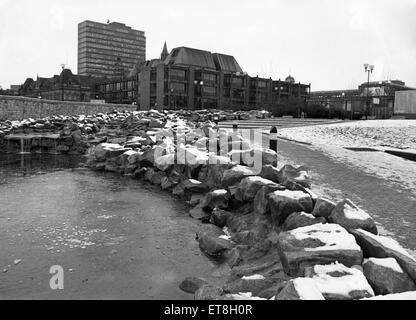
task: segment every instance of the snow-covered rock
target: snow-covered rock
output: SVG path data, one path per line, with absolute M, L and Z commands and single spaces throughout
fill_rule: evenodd
M 306 168 L 301 166 L 297 167 L 288 164 L 283 166 L 279 173 L 279 182 L 284 185 L 285 185 L 289 182 L 294 182 L 306 188 L 310 188 L 311 186 L 311 182 Z
M 94 154 L 97 161 L 104 161 L 109 158 L 114 158 L 120 155 L 131 149 L 125 148 L 118 144 L 108 143 L 103 143 L 98 145 L 97 145 L 94 150 Z
M 321 217 L 315 217 L 311 214 L 310 214 L 303 212 L 294 212 L 288 216 L 283 225 L 283 230 L 287 231 L 290 230 L 315 224 L 323 223 L 327 222 L 325 218 Z
M 253 170 L 245 166 L 238 165 L 230 169 L 226 170 L 225 169 L 222 179 L 222 186 L 226 188 L 234 185 L 238 183 L 244 178 L 249 176 L 253 176 L 255 175 L 253 171 Z
M 271 193 L 267 196 L 272 218 L 275 225 L 283 224 L 286 219 L 291 213 L 296 212 L 305 212 L 309 213 L 312 212 L 313 204 L 312 200 L 309 194 L 301 191 L 293 191 L 287 190 L 279 191 L 279 190 Z
M 382 295 L 416 290 L 416 285 L 403 269 L 402 269 L 395 258 L 370 258 L 364 262 L 363 266 L 364 274 L 373 288 L 375 293 L 378 295 Z
M 305 270 L 305 276 L 313 279 L 318 289 L 327 300 L 340 300 L 359 299 L 374 296 L 374 292 L 363 273 L 359 270 L 355 268 L 349 268 L 337 262 L 329 265 L 316 265 Z
M 297 279 L 290 280 L 282 290 L 275 296 L 275 300 L 325 300 L 324 296 L 321 293 L 316 284 L 314 280 L 310 278 L 295 278 Z
M 317 198 L 312 214 L 317 217 L 321 217 L 328 218 L 331 214 L 336 205 L 335 203 L 325 198 Z
M 219 237 L 221 236 L 216 237 L 208 235 L 203 235 L 199 240 L 199 246 L 202 251 L 207 254 L 211 256 L 218 256 L 222 255 L 223 252 L 228 249 L 232 249 L 233 244 L 229 241 Z
M 184 180 L 173 189 L 172 194 L 180 196 L 183 196 L 189 193 L 202 193 L 206 191 L 207 187 L 205 184 L 197 180 L 193 179 L 187 179 L 185 180 Z
M 285 271 L 288 275 L 303 276 L 305 268 L 317 264 L 326 264 L 338 261 L 346 266 L 350 267 L 356 265 L 361 265 L 363 257 L 361 249 L 356 242 L 354 237 L 350 234 L 342 227 L 336 224 L 316 224 L 299 228 L 286 232 L 279 233 L 277 246 L 280 258 Z
M 203 208 L 208 210 L 212 210 L 215 208 L 226 209 L 228 206 L 228 202 L 230 199 L 230 195 L 228 191 L 224 189 L 218 189 L 220 190 L 215 190 L 206 194 L 206 195 L 202 201 L 201 204 Z
M 253 201 L 259 189 L 265 186 L 277 187 L 277 184 L 269 180 L 262 178 L 258 176 L 251 176 L 242 179 L 237 188 L 235 194 L 236 199 L 243 202 L 248 201 Z
M 270 180 L 274 182 L 279 183 L 279 174 L 280 170 L 278 170 L 275 166 L 271 165 L 263 165 L 261 173 L 259 175 L 263 178 Z
M 337 204 L 328 218 L 328 222 L 336 223 L 342 226 L 348 230 L 353 229 L 362 229 L 368 231 L 372 233 L 377 234 L 377 228 L 373 219 L 365 211 L 361 209 L 353 203 L 350 199 L 345 199 Z
M 271 193 L 278 190 L 285 190 L 285 187 L 277 184 L 273 185 L 268 185 L 264 186 L 257 192 L 253 202 L 253 206 L 254 212 L 260 215 L 263 215 L 270 211 L 270 207 L 269 205 L 267 196 Z
M 240 293 L 234 294 L 229 294 L 225 296 L 228 297 L 232 299 L 233 300 L 267 300 L 267 299 L 259 297 L 253 296 L 254 295 L 250 292 L 244 292 Z
M 364 257 L 387 258 L 391 257 L 396 259 L 399 264 L 403 270 L 405 270 L 412 280 L 416 283 L 416 259 L 407 252 L 398 242 L 393 239 L 389 237 L 383 236 L 378 236 L 366 231 L 361 229 L 351 230 L 350 231 L 355 237 L 357 242 L 361 247 L 363 251 Z

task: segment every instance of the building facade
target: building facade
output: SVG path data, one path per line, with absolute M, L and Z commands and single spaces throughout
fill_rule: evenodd
M 81 75 L 97 77 L 120 78 L 130 71 L 138 61 L 145 61 L 146 43 L 145 35 L 143 31 L 135 30 L 121 23 L 116 22 L 100 23 L 86 20 L 78 25 L 78 74 Z
M 70 69 L 63 69 L 60 75 L 55 75 L 50 78 L 37 77 L 37 79 L 28 78 L 19 88 L 19 95 L 22 96 L 37 98 L 50 100 L 71 101 L 78 101 L 89 102 L 92 100 L 99 98 L 99 89 L 98 85 L 104 81 L 104 78 L 98 78 L 87 76 L 76 75 L 72 73 Z
M 320 106 L 322 109 L 322 113 L 330 117 L 337 117 L 353 119 L 359 119 L 367 115 L 373 118 L 380 119 L 387 119 L 395 115 L 395 93 L 399 91 L 409 90 L 413 89 L 405 85 L 404 81 L 398 80 L 389 80 L 387 81 L 377 81 L 361 84 L 357 89 L 349 90 L 316 91 L 311 93 L 308 103 L 308 109 L 316 111 Z
M 273 80 L 269 78 L 251 77 L 244 72 L 233 56 L 185 47 L 174 48 L 167 56 L 165 46 L 160 59 L 153 59 L 142 65 L 138 73 L 137 80 L 138 87 L 137 100 L 140 109 L 145 110 L 150 108 L 159 109 L 187 109 L 191 110 L 206 109 L 241 110 L 261 109 L 270 111 L 277 115 L 289 114 L 300 116 L 310 91 L 310 85 L 296 83 L 291 76 L 284 80 Z

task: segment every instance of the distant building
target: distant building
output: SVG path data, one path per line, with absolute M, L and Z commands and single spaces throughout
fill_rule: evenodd
M 20 85 L 12 85 L 11 84 L 10 89 L 7 89 L 3 90 L 0 86 L 0 95 L 16 96 L 20 94 L 19 93 Z
M 357 89 L 349 90 L 342 90 L 320 91 L 311 92 L 310 98 L 308 100 L 308 106 L 311 111 L 319 106 L 326 108 L 328 117 L 334 116 L 352 119 L 357 119 L 361 118 L 367 114 L 371 117 L 379 119 L 387 119 L 392 117 L 395 113 L 394 107 L 395 105 L 395 93 L 399 91 L 410 90 L 414 88 L 406 86 L 404 82 L 400 80 L 390 80 L 386 81 L 377 81 L 361 84 Z M 369 104 L 367 111 L 367 100 Z
M 115 22 L 108 22 L 107 24 L 89 21 L 84 21 L 78 25 L 78 74 L 82 75 L 98 77 L 117 78 L 122 77 L 131 70 L 138 61 L 145 61 L 146 43 L 145 35 L 143 31 L 135 30 L 121 23 Z
M 164 109 L 226 109 L 241 110 L 262 109 L 271 111 L 277 115 L 289 115 L 300 116 L 310 91 L 310 85 L 298 83 L 290 76 L 284 80 L 275 80 L 257 77 L 251 77 L 244 72 L 233 56 L 185 47 L 179 47 L 172 50 L 169 55 L 165 42 L 160 58 L 144 62 L 140 61 L 133 67 L 129 75 L 124 78 L 110 80 L 100 84 L 100 99 L 113 103 L 134 103 L 144 110 L 151 108 Z
M 98 89 L 97 84 L 103 82 L 105 78 L 98 78 L 89 76 L 75 75 L 72 73 L 70 69 L 63 69 L 60 75 L 55 75 L 50 78 L 45 78 L 39 77 L 35 80 L 29 78 L 20 86 L 19 95 L 50 100 L 71 101 L 83 101 L 88 102 L 92 99 L 98 99 Z

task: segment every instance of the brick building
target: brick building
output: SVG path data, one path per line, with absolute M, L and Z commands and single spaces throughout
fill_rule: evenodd
M 55 75 L 50 78 L 37 77 L 36 81 L 29 77 L 20 87 L 18 95 L 23 96 L 50 100 L 71 101 L 81 101 L 88 102 L 92 99 L 98 99 L 98 89 L 97 84 L 103 82 L 105 78 L 98 78 L 90 76 L 82 76 L 73 74 L 70 69 L 63 69 L 60 75 Z
M 277 114 L 291 114 L 298 116 L 306 102 L 310 89 L 310 85 L 296 83 L 293 77 L 289 76 L 284 80 L 274 80 L 270 78 L 251 77 L 244 72 L 233 56 L 185 47 L 174 48 L 169 54 L 165 44 L 160 58 L 137 63 L 128 76 L 111 82 L 107 82 L 100 85 L 100 98 L 113 103 L 137 103 L 140 109 L 156 108 L 179 109 L 227 109 L 240 110 L 263 109 L 271 111 Z M 129 87 L 129 82 L 137 84 L 137 91 Z

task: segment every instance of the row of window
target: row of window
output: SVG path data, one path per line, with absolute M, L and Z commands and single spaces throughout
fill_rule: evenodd
M 119 50 L 115 50 L 112 48 L 108 48 L 107 46 L 95 45 L 90 45 L 86 43 L 84 43 L 78 46 L 78 54 L 81 55 L 86 53 L 89 52 L 99 53 L 103 55 L 115 55 L 123 57 L 134 57 L 139 56 L 141 57 L 145 55 L 145 50 L 131 50 L 127 49 Z
M 132 29 L 131 27 L 125 26 L 124 29 L 118 28 L 113 25 L 109 25 L 101 23 L 92 22 L 84 21 L 84 22 L 79 24 L 79 29 L 84 29 L 88 27 L 93 28 L 100 30 L 115 30 L 120 31 L 124 33 L 126 32 L 131 34 L 131 33 L 140 35 L 144 35 L 144 31 Z
M 119 82 L 113 83 L 104 84 L 100 85 L 100 91 L 107 91 L 105 92 L 115 91 L 128 90 L 135 91 L 137 86 L 137 82 L 132 80 L 132 81 Z
M 138 50 L 146 48 L 145 47 L 145 43 L 139 43 L 136 41 L 120 40 L 119 38 L 113 39 L 115 38 L 106 38 L 102 39 L 95 37 L 92 35 L 82 35 L 78 40 L 79 45 L 80 44 L 84 43 L 95 44 L 100 44 L 108 46 L 111 48 L 118 48 L 122 47 L 122 48 Z
M 127 68 L 131 67 L 132 69 L 133 65 L 138 61 L 134 59 L 124 59 L 120 61 L 116 59 L 106 58 L 105 56 L 101 56 L 96 54 L 91 54 L 87 56 L 79 58 L 79 64 L 84 64 L 82 63 L 88 64 L 92 63 L 97 65 L 104 65 L 108 66 L 119 65 L 123 66 Z
M 89 34 L 93 34 L 102 37 L 106 37 L 104 36 L 111 37 L 120 38 L 128 40 L 132 40 L 145 41 L 145 37 L 139 34 L 125 33 L 120 34 L 116 31 L 109 31 L 98 28 L 84 28 L 80 27 L 79 30 L 78 35 L 86 33 Z

